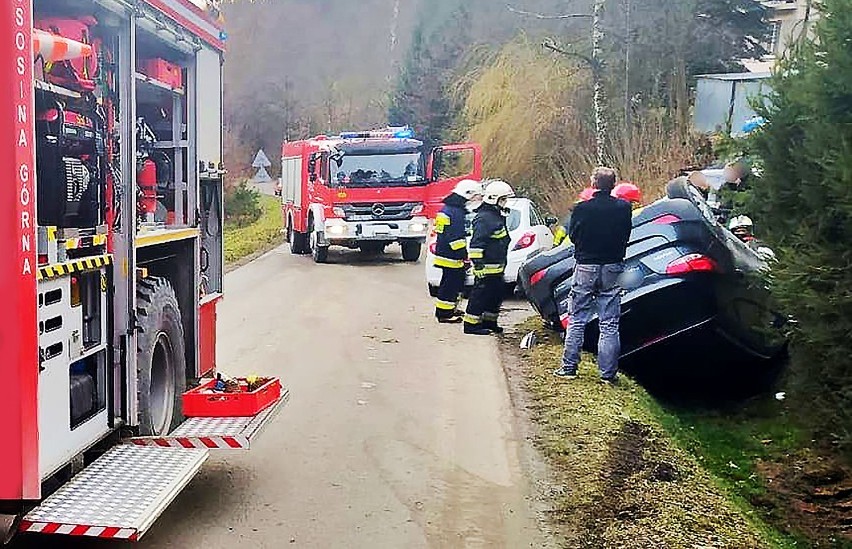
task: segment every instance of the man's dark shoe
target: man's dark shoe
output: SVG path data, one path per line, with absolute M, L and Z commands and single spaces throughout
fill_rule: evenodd
M 610 378 L 602 378 L 600 379 L 600 383 L 605 385 L 612 386 L 618 386 L 619 384 L 619 380 L 617 376 L 616 377 Z
M 558 377 L 563 379 L 570 380 L 576 379 L 578 377 L 576 371 L 571 371 L 564 367 L 554 371 L 553 374 Z
M 503 334 L 505 330 L 495 322 L 483 322 L 482 327 L 496 334 Z
M 452 316 L 450 317 L 438 317 L 437 319 L 439 323 L 444 324 L 457 324 L 462 322 L 462 317 L 458 316 Z
M 467 322 L 464 326 L 464 333 L 468 335 L 473 335 L 484 336 L 491 335 L 491 331 L 481 325 L 467 324 Z

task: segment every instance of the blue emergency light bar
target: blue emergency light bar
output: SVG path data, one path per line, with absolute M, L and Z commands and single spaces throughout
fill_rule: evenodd
M 389 127 L 385 130 L 379 130 L 363 132 L 342 132 L 339 137 L 342 139 L 358 139 L 381 138 L 414 139 L 415 134 L 414 130 L 407 126 L 401 127 Z

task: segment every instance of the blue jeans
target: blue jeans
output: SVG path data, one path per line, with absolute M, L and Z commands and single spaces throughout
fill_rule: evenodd
M 583 345 L 586 326 L 590 320 L 596 305 L 598 311 L 600 334 L 598 349 L 598 361 L 601 378 L 606 379 L 613 379 L 618 372 L 618 360 L 620 353 L 619 323 L 621 311 L 621 297 L 618 279 L 624 268 L 621 263 L 604 265 L 577 265 L 572 278 L 570 312 L 570 323 L 566 334 L 563 361 L 563 368 L 570 373 L 576 373 L 580 360 L 580 355 Z

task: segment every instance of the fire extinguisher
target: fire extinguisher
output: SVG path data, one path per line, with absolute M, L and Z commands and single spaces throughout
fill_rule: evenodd
M 157 168 L 156 164 L 151 158 L 146 156 L 140 160 L 138 164 L 137 183 L 141 193 L 141 198 L 139 202 L 140 214 L 144 214 L 146 217 L 155 215 L 157 208 Z
M 138 214 L 148 221 L 153 221 L 157 208 L 157 188 L 158 182 L 156 162 L 151 157 L 153 146 L 156 141 L 156 136 L 141 116 L 137 121 L 137 184 L 139 193 L 138 208 Z

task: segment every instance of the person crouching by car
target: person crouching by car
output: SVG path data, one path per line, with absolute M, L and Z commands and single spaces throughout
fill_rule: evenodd
M 443 272 L 437 295 L 435 315 L 439 323 L 458 323 L 462 321 L 462 313 L 458 308 L 465 284 L 468 258 L 466 224 L 467 206 L 482 199 L 483 192 L 481 183 L 473 180 L 463 180 L 456 185 L 453 191 L 444 201 L 444 206 L 436 217 L 435 230 L 437 234 L 434 263 Z
M 612 196 L 617 177 L 614 169 L 602 167 L 596 169 L 592 176 L 592 182 L 597 191 L 591 200 L 577 205 L 572 215 L 569 236 L 575 247 L 576 266 L 573 274 L 570 295 L 570 322 L 566 335 L 562 367 L 554 372 L 556 376 L 566 379 L 576 379 L 586 326 L 592 316 L 593 308 L 597 308 L 599 323 L 598 363 L 602 382 L 615 383 L 618 371 L 618 359 L 620 355 L 620 343 L 619 328 L 621 301 L 618 279 L 623 270 L 623 263 L 632 227 L 631 204 Z
M 505 182 L 497 180 L 489 182 L 485 187 L 483 203 L 478 209 L 473 222 L 473 233 L 469 253 L 470 260 L 473 264 L 475 283 L 469 299 L 464 321 L 464 333 L 474 335 L 498 334 L 503 332 L 498 323 L 499 315 L 504 295 L 504 272 L 507 264 L 508 250 L 511 241 L 506 223 L 507 205 L 509 199 L 515 196 L 514 189 Z
M 754 236 L 754 225 L 752 219 L 744 215 L 733 217 L 729 224 L 729 230 L 742 241 L 762 259 L 766 261 L 777 259 L 774 251 Z

